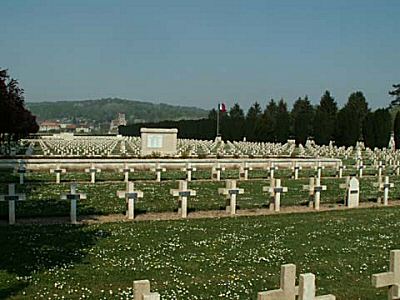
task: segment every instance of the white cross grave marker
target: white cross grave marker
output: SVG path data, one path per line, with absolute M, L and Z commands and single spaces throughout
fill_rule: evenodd
M 50 169 L 50 173 L 52 173 L 56 174 L 56 183 L 59 184 L 60 182 L 60 176 L 63 172 L 63 174 L 66 173 L 66 169 L 61 169 L 59 165 L 57 165 L 55 169 Z
M 212 180 L 220 181 L 221 177 L 221 172 L 225 170 L 226 169 L 219 164 L 221 163 L 218 163 L 212 167 Z
M 386 287 L 388 288 L 388 299 L 391 300 L 400 299 L 400 250 L 392 250 L 390 253 L 390 267 L 389 272 L 381 273 L 372 275 L 372 283 L 373 287 L 377 288 Z
M 275 197 L 274 198 L 274 203 L 271 203 L 270 206 L 270 210 L 274 210 L 277 212 L 281 211 L 280 210 L 280 205 L 281 193 L 289 191 L 287 187 L 282 187 L 281 184 L 281 179 L 276 179 L 273 185 L 267 187 L 263 187 L 263 191 L 270 192 L 271 196 Z
M 344 163 L 340 162 L 337 166 L 337 176 L 338 178 L 342 178 L 343 176 L 343 170 L 346 169 L 346 166 L 342 164 Z
M 394 164 L 394 170 L 396 175 L 399 176 L 400 176 L 400 162 L 396 160 L 396 162 Z
M 303 168 L 296 162 L 295 162 L 292 167 L 293 173 L 293 177 L 296 181 L 298 179 L 299 171 L 300 170 Z
M 118 170 L 120 171 L 119 172 L 125 173 L 124 174 L 124 182 L 129 182 L 129 174 L 130 172 L 134 172 L 134 169 L 133 168 L 129 168 L 127 163 L 125 163 L 123 168 Z
M 86 174 L 87 173 L 90 173 L 91 177 L 91 183 L 93 183 L 94 185 L 95 181 L 96 173 L 102 172 L 101 171 L 101 169 L 96 168 L 94 164 L 92 163 L 90 167 L 91 168 L 85 169 Z
M 385 166 L 384 165 L 382 161 L 379 161 L 379 163 L 377 167 L 378 173 L 378 175 L 377 173 L 379 179 L 383 178 L 382 177 L 382 172 Z
M 178 197 L 178 204 L 180 204 L 180 208 L 178 208 L 178 213 L 181 212 L 182 219 L 183 218 L 187 218 L 187 198 L 190 196 L 196 196 L 196 191 L 194 190 L 188 189 L 187 185 L 187 181 L 181 180 L 179 182 L 179 189 L 170 189 L 170 194 L 175 197 Z
M 160 300 L 160 294 L 155 292 L 150 292 L 150 282 L 147 280 L 137 280 L 139 281 L 134 281 L 133 285 L 134 291 L 134 299 L 137 300 Z
M 359 178 L 362 178 L 363 174 L 363 169 L 365 169 L 365 166 L 363 164 L 362 160 L 361 160 L 358 165 L 357 167 L 359 176 Z
M 269 167 L 266 169 L 270 172 L 269 177 L 270 179 L 274 179 L 274 172 L 279 169 L 277 168 L 279 167 L 275 166 L 276 165 L 272 162 L 271 162 Z
M 333 295 L 329 294 L 329 295 L 318 296 L 314 295 L 316 294 L 315 275 L 311 273 L 307 273 L 305 274 L 300 274 L 299 287 L 299 296 L 298 300 L 334 300 L 337 298 Z
M 383 192 L 383 203 L 386 207 L 388 205 L 389 191 L 389 189 L 394 187 L 394 184 L 389 182 L 389 176 L 385 176 L 385 178 L 384 182 L 380 184 L 380 188 Z
M 237 188 L 236 181 L 237 180 L 226 180 L 226 187 L 224 188 L 220 188 L 218 189 L 218 193 L 226 196 L 227 203 L 226 206 L 226 212 L 230 213 L 231 215 L 235 215 L 236 213 L 236 204 L 237 196 L 238 194 L 242 194 L 244 193 L 244 189 Z
M 318 161 L 316 167 L 315 165 L 315 169 L 317 172 L 317 178 L 321 178 L 322 174 L 322 170 L 326 167 L 322 165 L 321 161 Z
M 117 196 L 120 198 L 125 198 L 128 205 L 127 215 L 129 220 L 133 220 L 135 218 L 134 211 L 134 204 L 138 199 L 139 198 L 143 198 L 143 192 L 138 190 L 134 190 L 134 183 L 132 182 L 127 182 L 127 186 L 125 191 L 117 191 Z
M 26 172 L 27 174 L 27 170 L 26 168 L 23 164 L 19 164 L 18 168 L 15 169 L 16 173 L 19 174 L 19 182 L 21 185 L 24 184 L 24 179 Z
M 304 184 L 303 189 L 309 190 L 309 195 L 314 198 L 313 203 L 312 203 L 316 211 L 320 209 L 320 197 L 321 191 L 323 191 L 327 189 L 327 186 L 325 185 L 321 185 L 321 178 L 317 177 L 315 179 L 311 177 L 309 185 L 305 185 Z
M 70 185 L 70 193 L 65 193 L 61 195 L 61 200 L 69 200 L 71 201 L 70 214 L 71 223 L 76 225 L 77 221 L 77 200 L 82 200 L 86 199 L 86 194 L 81 193 L 77 193 L 77 186 L 75 183 Z
M 281 266 L 280 284 L 280 288 L 276 290 L 266 291 L 258 293 L 257 300 L 296 300 L 296 297 L 299 293 L 299 287 L 295 285 L 296 277 L 296 266 L 293 264 L 287 264 Z
M 248 180 L 248 174 L 251 169 L 252 171 L 252 166 L 251 168 L 247 162 L 243 162 L 245 163 L 240 166 L 239 175 L 239 179 L 242 180 Z
M 315 191 L 315 179 L 314 177 L 310 177 L 309 180 L 309 184 L 307 185 L 303 185 L 303 190 L 307 190 L 309 193 L 309 201 L 310 207 L 313 203 Z
M 0 201 L 7 201 L 9 206 L 9 224 L 11 225 L 15 224 L 15 202 L 17 201 L 21 201 L 26 200 L 25 194 L 20 194 L 22 193 L 16 194 L 15 191 L 15 184 L 8 184 L 8 194 L 6 195 L 0 195 Z
M 192 172 L 196 171 L 196 169 L 194 166 L 193 168 L 191 163 L 187 163 L 185 167 L 181 170 L 186 172 L 186 179 L 189 183 L 191 181 L 192 177 Z
M 166 170 L 165 168 L 161 167 L 161 164 L 160 163 L 156 163 L 155 167 L 151 169 L 151 171 L 156 172 L 156 180 L 157 182 L 161 182 L 161 172 L 165 172 Z

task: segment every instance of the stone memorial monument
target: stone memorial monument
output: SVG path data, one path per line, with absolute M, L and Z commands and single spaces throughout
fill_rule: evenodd
M 146 128 L 141 128 L 141 156 L 145 156 L 154 154 L 158 154 L 162 156 L 172 156 L 176 155 L 177 151 L 177 137 L 178 129 Z

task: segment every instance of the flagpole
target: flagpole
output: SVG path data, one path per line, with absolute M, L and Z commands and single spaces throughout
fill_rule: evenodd
M 217 132 L 216 136 L 219 137 L 220 133 L 219 135 L 219 114 L 220 106 L 218 102 L 217 111 Z

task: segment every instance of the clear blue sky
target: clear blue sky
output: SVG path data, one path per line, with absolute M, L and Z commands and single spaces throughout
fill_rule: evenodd
M 325 90 L 329 89 L 341 106 L 352 91 L 362 90 L 373 108 L 385 106 L 391 101 L 387 93 L 393 83 L 400 83 L 400 0 L 332 0 L 220 1 L 216 0 L 106 1 L 67 0 L 29 1 L 2 0 L 0 7 L 0 67 L 8 68 L 12 76 L 18 79 L 25 90 L 27 101 L 85 99 L 116 97 L 211 108 L 219 101 L 224 101 L 229 106 L 238 101 L 244 109 L 257 100 L 264 106 L 267 100 L 284 98 L 290 105 L 300 96 L 308 95 L 312 103 L 316 104 Z

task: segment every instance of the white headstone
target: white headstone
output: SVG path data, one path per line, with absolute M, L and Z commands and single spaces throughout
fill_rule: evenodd
M 359 199 L 360 193 L 359 182 L 357 178 L 356 177 L 352 177 L 349 182 L 349 185 L 347 193 L 347 206 L 350 208 L 358 207 L 359 205 Z

